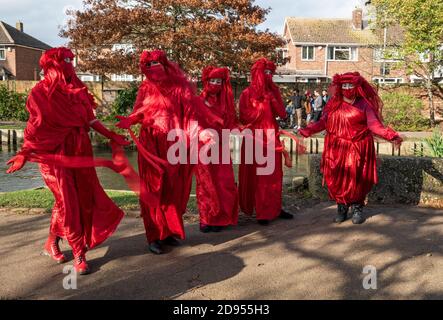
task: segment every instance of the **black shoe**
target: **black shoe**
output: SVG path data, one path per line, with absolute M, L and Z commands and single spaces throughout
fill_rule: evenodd
M 212 226 L 211 228 L 213 232 L 221 232 L 223 228 L 222 226 Z
M 356 204 L 352 206 L 352 223 L 355 224 L 360 224 L 364 223 L 366 219 L 365 218 L 363 214 L 363 205 L 359 204 Z
M 281 212 L 279 216 L 279 218 L 284 219 L 293 219 L 294 216 L 292 216 L 294 215 L 283 210 L 281 210 Z
M 163 244 L 171 246 L 180 246 L 180 242 L 175 238 L 172 236 L 170 236 L 165 239 L 161 241 L 161 244 Z
M 259 222 L 257 223 L 263 226 L 265 226 L 269 225 L 270 221 L 269 220 L 261 219 L 256 221 Z
M 163 253 L 160 242 L 159 241 L 156 241 L 149 243 L 149 250 L 153 253 L 158 255 Z
M 343 204 L 338 204 L 337 207 L 337 214 L 333 221 L 336 223 L 341 223 L 347 220 L 347 213 L 348 215 L 349 206 L 347 206 Z
M 203 233 L 208 233 L 212 231 L 212 227 L 208 225 L 200 225 L 200 231 Z

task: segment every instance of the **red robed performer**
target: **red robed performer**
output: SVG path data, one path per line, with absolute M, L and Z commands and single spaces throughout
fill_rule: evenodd
M 66 238 L 73 251 L 75 269 L 81 274 L 87 274 L 89 270 L 85 257 L 86 251 L 100 244 L 114 232 L 124 214 L 105 193 L 98 180 L 94 166 L 105 166 L 121 173 L 126 172 L 133 179 L 133 183 L 138 183 L 135 171 L 129 166 L 121 148 L 117 146 L 130 144 L 124 137 L 108 130 L 95 118 L 93 110 L 96 106 L 92 96 L 76 75 L 72 63 L 74 56 L 71 50 L 62 47 L 50 49 L 43 54 L 40 64 L 44 72 L 44 79 L 33 88 L 28 98 L 26 106 L 30 116 L 24 134 L 24 143 L 20 152 L 7 163 L 11 165 L 7 172 L 11 173 L 21 169 L 26 161 L 39 162 L 40 170 L 45 182 L 54 195 L 55 203 L 52 214 L 49 237 L 45 245 L 45 253 L 61 264 L 66 260 L 58 245 L 60 238 Z M 113 161 L 92 158 L 93 152 L 88 133 L 91 127 L 113 141 Z
M 334 75 L 333 82 L 329 88 L 332 98 L 325 108 L 323 115 L 319 121 L 298 132 L 306 138 L 321 131 L 326 130 L 324 150 L 322 157 L 321 169 L 328 189 L 330 198 L 337 202 L 338 208 L 337 217 L 333 220 L 339 224 L 347 219 L 349 207 L 352 206 L 352 223 L 357 224 L 362 224 L 365 220 L 362 210 L 366 196 L 370 191 L 374 184 L 378 183 L 376 163 L 376 155 L 373 134 L 392 142 L 397 146 L 401 145 L 402 140 L 398 133 L 391 129 L 384 126 L 382 122 L 382 102 L 375 90 L 358 72 Z
M 182 130 L 186 135 L 188 139 L 195 128 L 192 127 L 192 121 L 197 121 L 196 107 L 200 102 L 193 87 L 177 64 L 168 60 L 164 51 L 157 50 L 155 51 L 144 51 L 140 58 L 140 67 L 146 78 L 140 86 L 133 111 L 128 117 L 119 116 L 120 122 L 116 125 L 122 128 L 129 129 L 132 137 L 137 144 L 139 155 L 139 170 L 142 186 L 140 205 L 150 251 L 157 254 L 162 253 L 162 245 L 166 244 L 174 246 L 179 244 L 177 238 L 184 239 L 185 235 L 182 217 L 185 212 L 191 189 L 194 165 L 190 164 L 189 155 L 187 161 L 174 164 L 168 163 L 168 151 L 176 142 L 167 140 L 169 131 Z M 129 128 L 135 123 L 141 123 L 139 140 Z M 156 202 L 144 201 L 144 193 L 152 195 L 156 198 Z M 143 192 L 144 188 L 148 192 Z
M 269 221 L 279 217 L 286 219 L 293 218 L 292 214 L 285 212 L 282 208 L 282 182 L 283 178 L 282 157 L 284 150 L 279 138 L 279 127 L 276 120 L 277 116 L 283 119 L 287 116 L 282 98 L 279 89 L 273 82 L 273 75 L 277 67 L 272 61 L 262 58 L 253 65 L 251 72 L 251 85 L 242 92 L 240 99 L 240 122 L 247 128 L 252 130 L 254 138 L 257 139 L 255 129 L 264 130 L 264 136 L 263 147 L 265 155 L 271 152 L 275 154 L 275 167 L 272 173 L 268 175 L 257 175 L 257 169 L 264 166 L 257 163 L 254 155 L 252 164 L 245 163 L 246 152 L 254 152 L 250 150 L 246 151 L 245 143 L 242 144 L 241 157 L 241 162 L 239 170 L 239 189 L 240 209 L 247 214 L 252 215 L 255 207 L 256 218 L 260 224 L 267 225 Z M 273 137 L 275 145 L 274 151 L 268 149 L 267 136 L 272 136 L 271 132 L 275 133 Z
M 234 101 L 229 72 L 228 68 L 217 68 L 210 66 L 204 69 L 202 73 L 203 91 L 201 95 L 203 104 L 199 107 L 206 109 L 202 114 L 212 113 L 221 118 L 223 123 L 210 129 L 216 130 L 220 138 L 219 149 L 219 163 L 198 164 L 196 170 L 197 192 L 197 200 L 200 216 L 200 229 L 202 232 L 219 231 L 225 226 L 236 225 L 238 220 L 238 192 L 235 180 L 231 159 L 229 154 L 229 163 L 222 163 L 222 155 L 223 151 L 228 152 L 231 150 L 222 148 L 222 129 L 232 129 L 237 128 L 237 122 Z

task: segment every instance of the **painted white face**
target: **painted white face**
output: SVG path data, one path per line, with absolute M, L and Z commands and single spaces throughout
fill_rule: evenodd
M 71 63 L 72 62 L 71 58 L 66 58 L 63 60 L 67 63 Z
M 354 89 L 355 86 L 351 83 L 343 83 L 342 85 L 342 89 L 345 90 L 349 90 Z
M 272 71 L 267 69 L 264 71 L 265 75 L 272 75 Z
M 209 80 L 209 84 L 216 85 L 222 85 L 223 80 L 220 78 L 213 78 Z

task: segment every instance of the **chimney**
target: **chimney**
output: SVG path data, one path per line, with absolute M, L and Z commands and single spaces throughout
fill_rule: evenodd
M 363 28 L 363 10 L 360 8 L 356 8 L 352 13 L 352 22 L 354 29 L 358 30 L 362 30 Z
M 16 24 L 16 29 L 20 31 L 20 32 L 24 32 L 23 23 L 20 21 L 19 20 Z

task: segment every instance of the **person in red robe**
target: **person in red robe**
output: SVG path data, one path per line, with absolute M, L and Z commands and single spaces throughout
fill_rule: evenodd
M 71 50 L 61 47 L 48 50 L 41 57 L 40 64 L 44 72 L 44 79 L 33 88 L 29 95 L 26 106 L 30 116 L 24 134 L 24 142 L 20 152 L 7 163 L 12 165 L 6 172 L 11 173 L 21 169 L 27 161 L 39 162 L 40 171 L 45 182 L 54 195 L 55 203 L 52 213 L 49 235 L 43 251 L 58 263 L 67 261 L 59 246 L 59 239 L 66 238 L 73 251 L 75 270 L 82 275 L 90 272 L 85 256 L 87 250 L 95 247 L 107 239 L 116 229 L 124 214 L 105 193 L 98 180 L 92 159 L 93 151 L 88 133 L 91 128 L 120 145 L 130 144 L 124 137 L 108 130 L 95 116 L 93 111 L 96 105 L 91 94 L 76 75 L 72 63 L 74 56 Z
M 398 133 L 383 125 L 381 116 L 382 108 L 382 102 L 375 90 L 357 71 L 334 76 L 333 81 L 329 89 L 333 97 L 328 103 L 320 120 L 299 131 L 302 136 L 307 137 L 319 132 L 326 130 L 324 150 L 322 157 L 321 168 L 330 198 L 337 203 L 338 211 L 334 220 L 337 224 L 347 220 L 349 208 L 352 207 L 352 222 L 359 225 L 365 221 L 363 210 L 365 199 L 367 195 L 378 181 L 376 163 L 376 153 L 374 145 L 374 134 L 399 146 L 403 140 Z
M 252 215 L 255 208 L 256 218 L 261 225 L 267 225 L 270 221 L 279 217 L 285 219 L 292 219 L 293 215 L 282 209 L 282 183 L 283 178 L 282 157 L 284 150 L 279 138 L 279 127 L 275 117 L 287 118 L 285 107 L 278 87 L 272 82 L 276 67 L 272 61 L 262 58 L 253 65 L 251 72 L 251 85 L 242 92 L 239 104 L 240 122 L 244 125 L 244 129 L 251 129 L 254 140 L 258 140 L 256 130 L 263 130 L 263 148 L 264 154 L 274 153 L 275 165 L 272 174 L 262 175 L 258 174 L 258 169 L 264 165 L 257 163 L 255 154 L 252 163 L 246 163 L 247 152 L 256 152 L 251 150 L 246 150 L 245 138 L 241 152 L 241 161 L 239 169 L 239 197 L 241 210 L 248 215 Z M 275 140 L 273 149 L 268 142 L 268 136 Z
M 222 123 L 211 128 L 217 132 L 219 138 L 218 151 L 218 163 L 212 163 L 204 164 L 200 162 L 196 168 L 196 178 L 197 186 L 196 190 L 198 207 L 200 216 L 200 230 L 205 233 L 210 232 L 219 232 L 224 227 L 231 225 L 236 225 L 238 220 L 238 192 L 235 180 L 230 154 L 228 155 L 229 163 L 223 163 L 223 152 L 230 152 L 229 148 L 223 148 L 222 141 L 223 138 L 222 129 L 233 130 L 238 126 L 232 89 L 229 72 L 228 68 L 218 68 L 210 66 L 203 69 L 202 76 L 203 90 L 201 94 L 202 103 L 200 107 L 206 109 L 202 114 L 212 113 L 222 119 Z M 223 141 L 225 143 L 229 143 L 229 141 Z
M 168 159 L 168 151 L 176 145 L 176 141 L 168 141 L 168 133 L 179 130 L 185 133 L 187 140 L 193 131 L 192 121 L 197 121 L 196 106 L 200 100 L 196 95 L 193 87 L 177 64 L 167 59 L 165 52 L 159 50 L 143 52 L 140 58 L 140 67 L 146 78 L 140 86 L 132 113 L 127 117 L 117 116 L 120 121 L 116 126 L 126 129 L 137 123 L 141 124 L 139 138 L 130 132 L 138 148 L 139 155 L 138 160 L 140 179 L 146 192 L 141 192 L 140 205 L 150 251 L 156 254 L 163 254 L 163 245 L 179 246 L 177 238 L 184 239 L 185 235 L 182 217 L 186 210 L 192 184 L 193 165 L 188 154 L 186 159 L 173 165 Z M 156 201 L 146 201 L 145 195 L 150 194 Z

